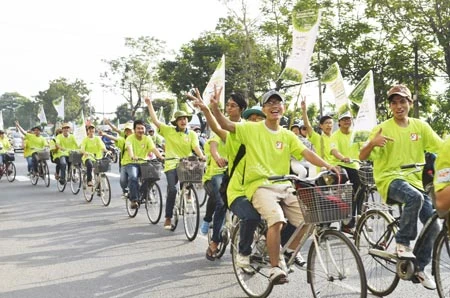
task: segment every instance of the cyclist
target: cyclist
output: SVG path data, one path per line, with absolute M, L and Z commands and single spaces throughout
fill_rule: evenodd
M 63 129 L 59 128 L 55 130 L 55 137 L 50 140 L 49 142 L 50 154 L 50 158 L 51 162 L 56 164 L 55 171 L 55 180 L 59 180 L 60 179 L 59 172 L 60 174 L 59 157 L 60 152 L 59 150 L 56 146 L 56 138 L 61 132 L 62 134 L 62 130 Z
M 153 124 L 158 128 L 158 132 L 165 138 L 165 159 L 177 158 L 182 158 L 190 156 L 193 150 L 200 159 L 205 160 L 205 158 L 200 148 L 197 134 L 193 131 L 188 129 L 187 126 L 192 116 L 183 111 L 176 111 L 172 120 L 171 121 L 172 126 L 167 125 L 159 121 L 150 99 L 149 98 L 145 98 L 149 113 L 151 117 Z M 176 185 L 178 182 L 178 178 L 176 170 L 178 162 L 176 159 L 166 160 L 164 169 L 167 180 L 167 195 L 165 211 L 165 217 L 164 228 L 167 230 L 174 230 L 171 221 L 177 192 Z
M 256 105 L 246 110 L 242 113 L 242 116 L 245 120 L 253 122 L 257 122 L 265 120 L 266 116 L 265 115 L 262 111 L 262 109 L 260 106 Z
M 370 157 L 374 164 L 374 177 L 377 188 L 383 198 L 404 204 L 403 211 L 400 217 L 399 230 L 396 236 L 396 249 L 399 258 L 416 259 L 418 267 L 417 278 L 426 289 L 435 289 L 436 285 L 423 270 L 430 261 L 433 243 L 440 229 L 436 223 L 425 237 L 424 246 L 419 248 L 415 257 L 409 243 L 416 238 L 418 230 L 417 223 L 418 217 L 423 224 L 433 215 L 433 207 L 429 197 L 424 192 L 420 175 L 413 175 L 407 170 L 400 170 L 401 165 L 415 163 L 424 162 L 424 152 L 437 152 L 442 143 L 441 139 L 425 121 L 408 117 L 408 113 L 413 105 L 413 100 L 410 90 L 404 85 L 394 85 L 386 94 L 393 117 L 381 123 L 372 130 L 367 143 L 360 151 L 360 160 L 365 160 Z
M 349 179 L 352 184 L 353 190 L 353 195 L 355 194 L 361 183 L 358 174 L 359 164 L 350 160 L 359 158 L 359 143 L 352 143 L 351 138 L 352 133 L 351 129 L 352 123 L 352 116 L 349 110 L 338 116 L 338 123 L 339 129 L 332 134 L 330 143 L 331 153 L 337 160 L 335 164 L 346 170 Z M 354 230 L 356 211 L 361 209 L 363 197 L 363 193 L 361 192 L 358 198 L 354 198 L 352 206 L 352 212 L 353 216 L 351 220 L 341 226 L 341 231 L 348 233 L 353 234 Z
M 27 144 L 31 151 L 31 157 L 32 169 L 36 176 L 38 171 L 37 152 L 38 151 L 48 147 L 48 144 L 45 138 L 40 135 L 41 133 L 41 128 L 38 126 L 36 126 L 31 129 L 32 133 L 27 133 L 20 125 L 18 121 L 16 121 L 16 126 L 19 131 L 25 136 L 24 138 Z
M 438 153 L 436 160 L 435 167 L 436 172 L 435 173 L 434 184 L 436 199 L 436 209 L 443 212 L 450 210 L 450 138 L 448 138 Z
M 134 133 L 126 138 L 122 161 L 122 165 L 120 177 L 120 184 L 122 189 L 128 188 L 129 192 L 129 197 L 132 209 L 136 209 L 138 205 L 139 193 L 139 185 L 138 181 L 139 175 L 139 163 L 146 162 L 139 159 L 146 159 L 150 152 L 153 152 L 158 158 L 163 159 L 163 157 L 157 149 L 151 138 L 145 135 L 145 123 L 141 120 L 134 120 L 133 127 Z
M 59 166 L 60 170 L 60 176 L 59 183 L 64 184 L 66 179 L 65 174 L 66 176 L 66 168 L 69 162 L 69 156 L 70 150 L 75 150 L 79 148 L 79 146 L 76 140 L 74 135 L 70 133 L 70 124 L 65 122 L 62 126 L 62 132 L 56 136 L 56 148 L 59 149 L 58 160 L 57 162 Z
M 107 152 L 105 146 L 100 137 L 95 136 L 95 126 L 92 124 L 88 124 L 87 131 L 87 135 L 82 141 L 80 147 L 83 154 L 82 161 L 84 165 L 85 163 L 87 175 L 87 186 L 91 187 L 93 186 L 92 177 L 93 162 L 97 159 L 101 158 L 104 152 Z
M 5 136 L 5 132 L 2 130 L 0 130 L 0 168 L 2 168 L 4 161 L 4 156 L 11 148 L 11 144 L 9 141 L 9 139 Z
M 262 109 L 266 117 L 265 121 L 254 123 L 250 122 L 236 123 L 229 120 L 220 112 L 217 95 L 210 99 L 213 113 L 222 128 L 231 132 L 229 136 L 234 136 L 238 142 L 245 145 L 246 149 L 245 166 L 242 185 L 245 190 L 245 196 L 250 199 L 256 210 L 264 217 L 268 224 L 268 229 L 266 237 L 269 256 L 272 267 L 270 271 L 270 279 L 273 284 L 281 284 L 287 282 L 287 274 L 279 267 L 281 235 L 282 226 L 286 223 L 285 216 L 293 226 L 301 225 L 303 217 L 296 197 L 290 184 L 271 183 L 267 178 L 273 175 L 284 175 L 289 173 L 291 155 L 300 160 L 303 157 L 314 164 L 339 173 L 337 169 L 326 162 L 313 152 L 306 148 L 291 131 L 286 130 L 279 125 L 285 111 L 284 99 L 281 94 L 273 89 L 262 96 Z M 241 183 L 232 176 L 230 183 L 231 188 L 233 184 Z M 251 235 L 247 235 L 247 239 L 252 239 Z M 281 202 L 282 206 L 277 203 Z

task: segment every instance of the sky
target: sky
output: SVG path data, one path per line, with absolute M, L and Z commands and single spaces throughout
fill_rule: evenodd
M 100 60 L 105 59 L 114 59 L 128 54 L 124 45 L 124 37 L 152 36 L 165 41 L 168 49 L 177 50 L 182 45 L 200 36 L 202 32 L 214 29 L 220 17 L 226 16 L 226 7 L 217 0 L 106 0 L 13 0 L 15 1 L 0 1 L 0 10 L 2 14 L 0 21 L 0 94 L 7 92 L 17 92 L 31 99 L 41 91 L 47 90 L 51 81 L 64 76 L 72 83 L 77 78 L 86 82 L 91 91 L 91 101 L 97 112 L 113 113 L 117 106 L 126 101 L 119 96 L 105 91 L 100 85 L 100 73 L 107 71 L 107 64 Z

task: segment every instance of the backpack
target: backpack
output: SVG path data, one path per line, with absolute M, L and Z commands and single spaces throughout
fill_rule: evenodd
M 241 144 L 237 153 L 236 157 L 234 161 L 229 175 L 226 171 L 222 179 L 222 181 L 219 190 L 222 200 L 224 201 L 224 205 L 229 209 L 227 195 L 227 190 L 229 182 L 233 174 L 236 167 L 245 154 L 245 145 Z

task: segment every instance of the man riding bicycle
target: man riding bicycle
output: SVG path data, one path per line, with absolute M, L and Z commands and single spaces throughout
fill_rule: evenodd
M 65 184 L 66 177 L 66 169 L 68 165 L 69 161 L 69 156 L 70 150 L 75 150 L 79 148 L 78 144 L 74 136 L 75 135 L 70 134 L 70 124 L 64 123 L 62 126 L 62 132 L 56 136 L 55 142 L 55 146 L 58 150 L 57 156 L 56 156 L 59 167 L 60 172 L 59 177 L 59 182 L 61 185 Z
M 16 126 L 19 131 L 25 136 L 24 139 L 26 142 L 32 153 L 31 155 L 32 159 L 32 168 L 35 175 L 37 175 L 38 171 L 38 169 L 37 152 L 44 149 L 49 146 L 45 138 L 40 135 L 41 133 L 41 128 L 38 126 L 36 126 L 31 129 L 32 133 L 27 133 L 20 125 L 18 121 L 16 121 Z
M 6 135 L 5 134 L 3 130 L 0 130 L 0 169 L 3 165 L 4 161 L 4 156 L 11 148 L 11 143 L 10 143 L 8 138 L 4 136 Z
M 424 162 L 424 152 L 437 152 L 442 143 L 441 139 L 425 121 L 408 117 L 408 113 L 413 105 L 413 99 L 410 91 L 405 85 L 395 85 L 388 91 L 387 96 L 389 104 L 393 117 L 376 126 L 372 131 L 368 142 L 361 150 L 359 156 L 360 160 L 372 159 L 374 164 L 374 177 L 378 191 L 384 199 L 404 204 L 400 220 L 399 230 L 396 236 L 397 247 L 396 247 L 398 258 L 412 259 L 416 258 L 418 267 L 417 278 L 425 288 L 432 290 L 436 288 L 435 282 L 425 274 L 424 268 L 430 261 L 434 240 L 440 230 L 436 222 L 425 240 L 426 245 L 420 247 L 415 257 L 409 243 L 416 238 L 418 230 L 417 225 L 418 217 L 423 224 L 433 215 L 433 207 L 428 195 L 424 193 L 421 177 L 410 173 L 408 170 L 400 170 L 401 165 Z

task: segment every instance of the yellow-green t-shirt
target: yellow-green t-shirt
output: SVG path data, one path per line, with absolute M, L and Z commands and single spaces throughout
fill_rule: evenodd
M 313 131 L 310 137 L 308 137 L 309 141 L 311 142 L 315 149 L 316 154 L 320 156 L 321 158 L 327 162 L 332 165 L 334 164 L 336 160 L 332 154 L 331 153 L 330 145 L 331 141 L 331 136 L 326 135 L 325 133 L 319 134 L 317 132 Z M 317 173 L 319 173 L 321 169 L 320 167 L 317 167 Z
M 425 160 L 424 152 L 437 152 L 442 144 L 442 140 L 432 129 L 426 122 L 415 118 L 409 118 L 409 125 L 406 127 L 401 127 L 391 118 L 376 126 L 372 131 L 369 137 L 371 141 L 381 128 L 383 136 L 393 137 L 394 141 L 388 141 L 385 147 L 375 147 L 372 151 L 369 158 L 374 162 L 374 177 L 377 188 L 384 200 L 387 199 L 389 185 L 393 180 L 398 179 L 405 180 L 413 186 L 423 191 L 421 175 L 421 171 L 410 175 L 412 169 L 400 169 L 401 165 L 416 163 L 423 163 Z
M 194 148 L 199 146 L 199 142 L 197 134 L 194 131 L 187 129 L 184 131 L 178 131 L 176 127 L 167 125 L 162 123 L 159 127 L 159 133 L 164 137 L 165 141 L 165 167 L 164 171 L 168 171 L 176 168 L 178 163 L 177 159 L 187 157 L 191 155 Z M 172 158 L 177 158 L 175 159 L 169 160 Z
M 222 157 L 226 157 L 226 151 L 225 144 L 217 135 L 212 138 L 213 139 L 208 139 L 205 144 L 204 147 L 204 151 L 207 158 L 206 163 L 206 170 L 202 180 L 203 180 L 203 182 L 210 180 L 213 176 L 217 175 L 222 174 L 225 172 L 226 168 L 224 166 L 223 168 L 219 166 L 212 156 L 210 149 L 211 149 L 210 143 L 212 142 L 216 142 L 218 144 L 217 148 L 218 154 Z
M 265 121 L 255 122 L 237 123 L 235 133 L 238 141 L 246 146 L 246 151 L 243 187 L 244 187 L 247 198 L 251 199 L 257 188 L 263 185 L 269 185 L 274 183 L 267 178 L 275 175 L 284 175 L 289 174 L 290 168 L 290 158 L 292 156 L 300 160 L 303 152 L 306 148 L 296 135 L 290 131 L 280 127 L 277 131 L 270 130 L 265 126 Z M 233 178 L 230 183 L 237 183 Z
M 30 133 L 26 133 L 25 136 L 25 140 L 27 143 L 28 148 L 29 148 L 31 153 L 30 155 L 35 152 L 39 151 L 45 148 L 48 144 L 44 137 L 40 136 L 38 137 L 34 134 Z
M 69 134 L 66 138 L 62 133 L 57 135 L 55 140 L 57 145 L 58 145 L 63 149 L 58 150 L 57 157 L 64 156 L 69 156 L 70 150 L 75 150 L 79 148 L 79 147 L 75 138 L 73 134 Z
M 8 138 L 7 137 L 3 137 L 3 139 L 0 139 L 0 154 L 4 154 L 4 153 L 8 152 L 11 147 L 11 145 Z
M 106 150 L 105 146 L 100 137 L 96 136 L 95 135 L 92 139 L 88 136 L 83 139 L 83 140 L 80 146 L 81 147 L 81 151 L 86 152 L 93 154 L 94 154 L 95 158 L 98 159 L 102 157 L 102 154 L 104 150 Z M 83 155 L 82 159 L 83 163 L 88 159 L 92 160 L 96 160 L 91 155 L 87 156 Z
M 126 138 L 125 143 L 124 151 L 122 154 L 123 156 L 121 162 L 122 166 L 133 163 L 143 163 L 146 161 L 133 161 L 130 156 L 127 147 L 131 146 L 135 157 L 143 159 L 146 159 L 150 152 L 155 149 L 155 145 L 150 137 L 143 135 L 140 141 L 134 133 Z
M 435 168 L 434 185 L 435 191 L 441 190 L 450 185 L 450 138 L 444 142 L 444 144 L 438 152 L 437 157 L 435 163 Z
M 338 150 L 344 157 L 348 157 L 352 159 L 359 159 L 359 143 L 351 143 L 351 135 L 352 135 L 351 131 L 347 134 L 343 133 L 340 129 L 333 133 L 330 139 L 330 154 L 333 149 Z M 359 164 L 355 162 L 351 163 L 346 163 L 341 161 L 337 159 L 331 154 L 333 157 L 333 164 L 353 169 L 359 169 Z

